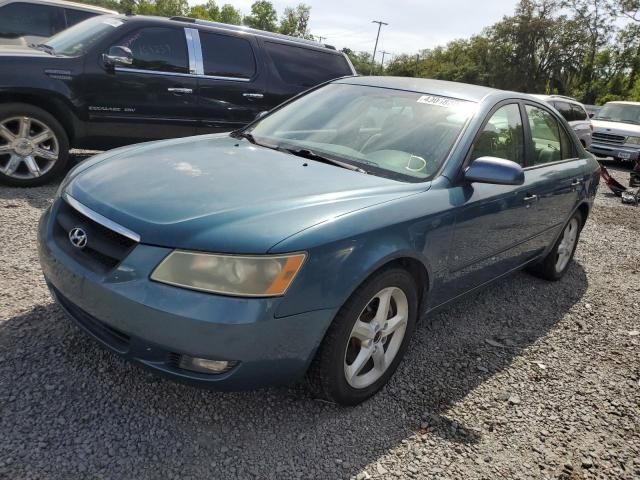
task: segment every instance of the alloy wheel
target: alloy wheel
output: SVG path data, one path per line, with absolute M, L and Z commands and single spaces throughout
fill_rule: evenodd
M 19 116 L 0 120 L 0 173 L 15 179 L 31 179 L 39 177 L 45 174 L 53 168 L 59 156 L 59 142 L 53 130 L 40 120 L 26 116 Z
M 401 289 L 396 287 L 388 287 L 377 293 L 367 304 L 353 326 L 347 346 L 344 361 L 344 371 L 346 380 L 351 387 L 359 389 L 365 388 L 376 382 L 387 370 L 396 356 L 401 346 L 407 327 L 409 308 L 407 297 Z
M 578 220 L 575 216 L 569 222 L 564 229 L 562 238 L 558 247 L 555 267 L 557 272 L 561 272 L 566 266 L 570 260 L 577 240 L 579 227 Z

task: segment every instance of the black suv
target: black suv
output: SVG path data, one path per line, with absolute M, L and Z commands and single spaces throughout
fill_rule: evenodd
M 269 109 L 300 92 L 325 81 L 356 73 L 346 56 L 331 47 L 311 41 L 234 26 L 190 19 L 134 16 L 101 16 L 84 21 L 57 35 L 35 48 L 17 47 L 0 47 L 0 180 L 13 185 L 29 186 L 43 183 L 66 169 L 69 148 L 105 149 L 142 141 L 233 130 L 250 122 L 261 112 Z

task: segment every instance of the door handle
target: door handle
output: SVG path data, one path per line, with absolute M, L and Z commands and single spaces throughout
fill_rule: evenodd
M 176 94 L 192 94 L 194 89 L 188 88 L 172 87 L 167 89 L 167 91 Z
M 575 187 L 581 185 L 583 183 L 582 181 L 578 179 L 574 179 L 571 184 L 572 187 Z
M 262 99 L 265 96 L 261 93 L 252 93 L 248 92 L 246 93 L 242 93 L 243 97 L 248 98 Z
M 527 194 L 523 199 L 524 203 L 527 204 L 527 208 L 529 208 L 531 204 L 537 201 L 538 201 L 538 196 L 533 194 Z

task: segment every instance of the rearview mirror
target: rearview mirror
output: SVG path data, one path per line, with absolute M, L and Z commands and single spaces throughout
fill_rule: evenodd
M 518 164 L 509 160 L 492 157 L 480 157 L 472 162 L 470 166 L 465 169 L 465 180 L 471 183 L 482 183 L 504 185 L 522 185 L 524 182 L 524 169 Z
M 130 66 L 133 62 L 133 57 L 132 52 L 129 48 L 122 46 L 112 46 L 107 54 L 103 54 L 103 61 L 105 65 L 109 67 L 124 66 Z

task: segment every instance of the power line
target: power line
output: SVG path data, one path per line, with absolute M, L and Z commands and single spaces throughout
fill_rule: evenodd
M 378 25 L 378 29 L 374 48 L 372 60 L 372 65 L 371 72 L 369 73 L 373 73 L 373 70 L 375 66 L 375 59 L 378 43 L 380 32 L 382 25 L 388 26 L 388 23 L 380 21 L 375 21 L 375 20 L 371 22 L 373 23 L 377 23 Z

